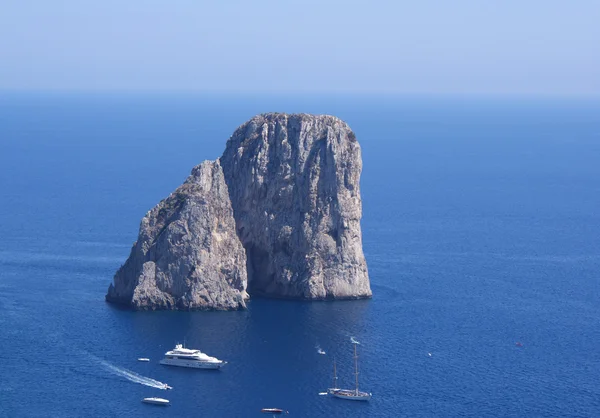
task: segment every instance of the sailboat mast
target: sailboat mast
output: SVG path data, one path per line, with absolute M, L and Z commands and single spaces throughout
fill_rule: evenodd
M 337 388 L 337 379 L 336 368 L 336 362 L 334 357 L 333 368 L 333 387 L 334 389 Z
M 359 391 L 358 386 L 358 367 L 357 358 L 356 347 L 356 343 L 354 343 L 354 351 L 355 369 L 356 388 L 356 394 L 357 396 Z

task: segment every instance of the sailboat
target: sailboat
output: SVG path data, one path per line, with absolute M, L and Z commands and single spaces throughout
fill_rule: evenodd
M 363 392 L 359 390 L 358 379 L 358 358 L 356 350 L 357 341 L 353 340 L 352 341 L 354 348 L 355 381 L 356 383 L 355 389 L 341 389 L 337 387 L 336 363 L 334 358 L 334 366 L 333 388 L 328 388 L 328 393 L 333 396 L 342 399 L 352 400 L 359 401 L 369 401 L 373 395 L 371 393 Z

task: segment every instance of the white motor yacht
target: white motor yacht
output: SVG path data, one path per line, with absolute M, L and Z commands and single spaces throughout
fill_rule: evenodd
M 181 344 L 177 344 L 174 349 L 165 353 L 165 358 L 160 361 L 160 364 L 183 367 L 205 369 L 218 369 L 227 363 L 226 362 L 207 355 L 199 350 L 186 348 Z

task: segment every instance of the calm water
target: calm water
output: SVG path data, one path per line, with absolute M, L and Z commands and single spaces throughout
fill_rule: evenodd
M 600 103 L 569 101 L 354 98 L 241 98 L 229 97 L 4 95 L 0 100 L 0 416 L 155 416 L 258 417 L 262 407 L 282 407 L 295 417 L 500 416 L 599 416 L 600 404 Z M 129 312 L 104 303 L 104 295 L 116 269 L 126 260 L 143 214 L 182 182 L 194 165 L 220 155 L 231 132 L 252 115 L 266 111 L 329 113 L 344 118 L 356 132 L 363 149 L 363 237 L 374 297 L 371 301 L 306 303 L 253 299 L 248 311 L 227 313 Z M 352 403 L 317 395 L 330 385 L 332 358 L 336 356 L 341 384 L 352 385 L 351 335 L 363 343 L 359 347 L 362 388 L 373 393 L 372 403 Z M 168 368 L 157 364 L 163 353 L 185 337 L 186 343 L 230 362 L 220 373 Z M 166 392 L 128 380 L 119 369 L 172 384 L 174 391 Z M 173 404 L 166 410 L 139 403 L 145 396 L 167 396 Z M 151 363 L 136 362 L 139 356 L 150 357 Z M 318 355 L 317 344 L 328 354 Z

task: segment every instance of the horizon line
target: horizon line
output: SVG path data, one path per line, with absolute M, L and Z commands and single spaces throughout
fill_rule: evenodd
M 600 93 L 568 93 L 546 92 L 445 92 L 369 91 L 360 90 L 354 91 L 323 90 L 319 91 L 295 90 L 268 91 L 252 90 L 181 89 L 105 89 L 83 88 L 45 88 L 41 89 L 27 88 L 6 88 L 0 87 L 0 94 L 49 95 L 94 95 L 98 96 L 121 95 L 153 95 L 162 96 L 166 95 L 179 96 L 206 96 L 210 97 L 219 96 L 229 97 L 233 96 L 244 97 L 282 97 L 286 96 L 299 97 L 333 97 L 337 96 L 346 97 L 427 98 L 465 98 L 532 99 L 573 99 L 600 100 Z

